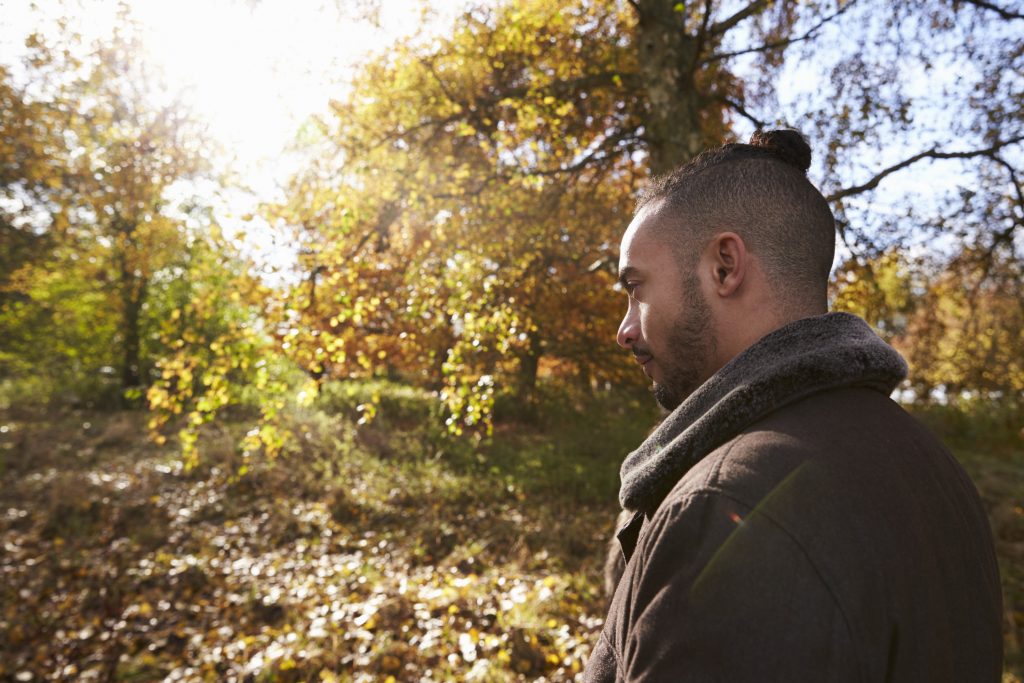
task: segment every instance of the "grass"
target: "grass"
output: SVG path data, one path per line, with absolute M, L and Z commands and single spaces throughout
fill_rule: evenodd
M 295 444 L 274 463 L 244 458 L 233 446 L 248 426 L 241 423 L 211 425 L 203 435 L 204 465 L 186 474 L 175 458 L 172 443 L 160 448 L 144 439 L 144 414 L 73 411 L 44 415 L 0 413 L 0 541 L 7 548 L 0 563 L 0 680 L 30 673 L 37 679 L 341 681 L 402 680 L 563 681 L 578 677 L 606 607 L 600 585 L 604 551 L 616 514 L 617 471 L 622 455 L 639 443 L 656 419 L 645 401 L 596 399 L 584 405 L 541 398 L 531 423 L 500 423 L 491 441 L 451 440 L 439 429 L 430 395 L 405 387 L 377 383 L 330 387 L 317 405 L 291 413 Z M 1024 454 L 1013 443 L 976 445 L 954 442 L 956 451 L 982 492 L 995 531 L 1006 597 L 1006 681 L 1021 679 L 1024 617 L 1024 510 Z M 360 406 L 372 399 L 378 406 L 376 419 L 359 425 Z
M 958 405 L 936 405 L 915 409 L 915 414 L 944 439 L 977 486 L 989 517 L 995 542 L 1003 588 L 1004 619 L 1005 669 L 1004 681 L 1024 681 L 1024 416 L 1020 405 L 983 400 L 961 401 Z
M 955 453 L 979 489 L 989 516 L 995 540 L 1003 589 L 1004 619 L 1005 665 L 1007 673 L 1016 676 L 1017 682 L 1024 678 L 1024 492 L 1024 452 L 1017 450 L 995 453 L 959 446 L 954 448 Z
M 204 465 L 186 473 L 168 448 L 158 448 L 144 439 L 144 414 L 73 411 L 54 416 L 2 414 L 4 463 L 0 532 L 8 552 L 0 564 L 5 580 L 0 592 L 0 678 L 135 680 L 388 680 L 572 680 L 585 662 L 605 599 L 598 590 L 602 550 L 615 516 L 613 490 L 604 498 L 600 487 L 609 485 L 610 451 L 596 453 L 580 447 L 552 468 L 566 479 L 580 471 L 600 472 L 600 484 L 562 492 L 557 500 L 535 459 L 550 460 L 559 454 L 539 433 L 520 440 L 522 453 L 501 446 L 502 462 L 491 445 L 449 440 L 427 422 L 382 403 L 377 420 L 360 426 L 349 415 L 308 408 L 291 416 L 297 443 L 275 463 L 244 458 L 230 445 L 246 430 L 243 424 L 211 426 L 203 436 Z

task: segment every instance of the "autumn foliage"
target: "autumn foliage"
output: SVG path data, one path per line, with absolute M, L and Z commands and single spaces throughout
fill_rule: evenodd
M 898 395 L 945 430 L 984 479 L 1008 583 L 1008 651 L 1020 653 L 1020 512 L 1005 484 L 1017 480 L 1024 392 L 1024 300 L 1020 226 L 1024 224 L 1021 12 L 1010 3 L 852 0 L 723 3 L 508 0 L 467 4 L 452 24 L 399 38 L 364 60 L 295 141 L 304 161 L 278 198 L 265 197 L 244 229 L 295 247 L 295 262 L 274 274 L 245 251 L 215 200 L 235 184 L 199 121 L 144 58 L 128 9 L 105 39 L 88 45 L 64 24 L 27 37 L 25 62 L 0 65 L 0 464 L 4 543 L 0 679 L 27 671 L 39 677 L 218 679 L 261 675 L 273 680 L 469 680 L 572 680 L 585 660 L 603 605 L 596 587 L 602 546 L 612 523 L 618 463 L 656 418 L 639 402 L 645 379 L 613 341 L 624 303 L 615 283 L 619 239 L 645 182 L 709 146 L 746 138 L 756 127 L 797 126 L 816 153 L 810 176 L 835 208 L 840 248 L 830 292 L 832 307 L 860 314 L 908 359 L 912 373 Z

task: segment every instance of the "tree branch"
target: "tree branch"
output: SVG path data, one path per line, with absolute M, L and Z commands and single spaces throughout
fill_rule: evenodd
M 400 202 L 396 200 L 392 200 L 385 203 L 373 228 L 362 236 L 360 240 L 348 256 L 349 260 L 355 257 L 375 234 L 380 240 L 385 236 L 387 231 L 396 220 L 401 216 L 402 208 Z
M 943 152 L 933 149 L 919 153 L 881 171 L 865 183 L 836 191 L 826 197 L 826 201 L 834 201 L 875 189 L 885 178 L 924 159 L 965 159 L 986 156 L 994 159 L 997 152 L 1006 147 L 1024 141 L 1024 136 L 1019 136 L 1008 140 L 997 143 L 985 149 L 959 152 Z
M 574 173 L 595 162 L 607 160 L 611 155 L 607 148 L 614 148 L 625 142 L 639 140 L 635 130 L 627 129 L 605 138 L 602 143 L 574 163 L 567 166 L 548 169 L 540 169 L 527 172 L 527 175 L 559 175 L 569 173 Z M 603 151 L 604 153 L 599 155 Z
M 542 87 L 527 85 L 498 89 L 491 89 L 486 96 L 482 95 L 468 101 L 460 100 L 443 81 L 433 63 L 424 59 L 420 61 L 430 72 L 447 98 L 468 112 L 471 106 L 481 109 L 499 102 L 504 99 L 523 97 L 531 93 L 548 93 L 560 96 L 579 90 L 585 90 L 614 83 L 616 78 L 626 81 L 630 75 L 614 70 L 585 74 L 575 78 L 554 81 Z
M 723 34 L 747 18 L 756 14 L 765 9 L 770 3 L 766 0 L 756 0 L 745 7 L 723 21 L 712 24 L 708 32 L 709 35 L 719 35 Z
M 708 35 L 708 29 L 710 21 L 713 4 L 713 0 L 705 0 L 704 9 L 704 15 L 702 19 L 701 25 L 696 37 L 695 48 L 693 54 L 697 56 L 701 54 L 707 41 Z
M 859 0 L 851 0 L 830 15 L 821 20 L 802 35 L 792 38 L 788 38 L 772 42 L 756 47 L 730 52 L 714 54 L 700 61 L 702 65 L 752 53 L 763 52 L 786 47 L 813 37 L 823 27 L 849 10 Z
M 486 176 L 480 184 L 475 189 L 469 189 L 459 192 L 434 193 L 429 196 L 435 199 L 462 199 L 468 197 L 479 197 L 490 184 L 500 179 L 500 176 L 496 173 Z
M 757 118 L 746 109 L 743 104 L 724 95 L 719 95 L 714 98 L 721 102 L 752 123 L 756 128 L 761 129 L 765 128 L 767 123 Z
M 1007 171 L 1016 193 L 1017 198 L 1017 202 L 1024 215 L 1024 189 L 1013 165 L 1012 165 L 1000 156 L 996 155 L 992 155 L 992 159 L 998 164 L 1004 167 Z M 1014 224 L 1020 224 L 1021 219 L 1017 219 Z
M 993 3 L 982 0 L 957 0 L 953 3 L 955 7 L 958 2 L 962 2 L 995 12 L 1004 20 L 1024 19 L 1024 14 L 1011 11 L 998 6 Z

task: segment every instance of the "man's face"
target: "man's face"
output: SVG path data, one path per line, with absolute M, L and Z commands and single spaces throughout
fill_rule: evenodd
M 619 345 L 631 351 L 642 366 L 645 374 L 652 380 L 655 398 L 666 410 L 673 410 L 711 375 L 715 345 L 711 312 L 701 292 L 695 271 L 682 272 L 677 248 L 655 238 L 656 231 L 652 229 L 658 218 L 660 203 L 654 203 L 641 210 L 627 229 L 621 243 L 619 268 L 621 284 L 629 296 L 628 309 L 616 335 Z M 694 254 L 692 260 L 696 263 L 698 254 Z

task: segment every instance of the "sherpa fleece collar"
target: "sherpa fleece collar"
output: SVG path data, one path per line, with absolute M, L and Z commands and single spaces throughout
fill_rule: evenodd
M 652 513 L 681 477 L 705 455 L 738 434 L 754 422 L 781 407 L 817 392 L 842 387 L 865 387 L 889 394 L 907 374 L 907 365 L 898 353 L 879 338 L 861 318 L 847 313 L 829 313 L 821 316 L 798 320 L 771 332 L 734 358 L 701 386 L 670 414 L 639 448 L 628 455 L 621 468 L 620 502 L 625 509 Z

